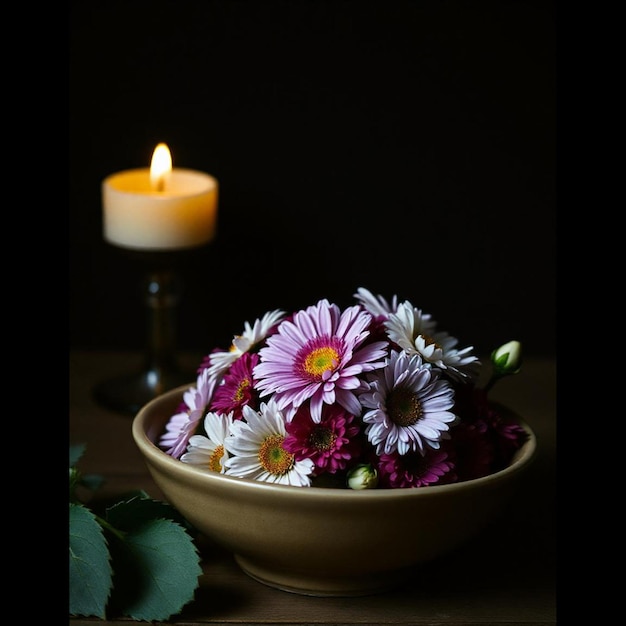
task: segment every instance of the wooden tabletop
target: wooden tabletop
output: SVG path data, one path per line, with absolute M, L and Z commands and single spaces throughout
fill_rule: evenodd
M 556 364 L 554 359 L 527 357 L 518 375 L 500 381 L 491 393 L 491 398 L 509 406 L 526 419 L 537 435 L 538 453 L 522 486 L 503 514 L 475 539 L 452 554 L 417 568 L 413 577 L 396 590 L 376 595 L 354 598 L 317 598 L 288 593 L 268 587 L 250 578 L 239 569 L 231 554 L 207 541 L 201 545 L 203 572 L 194 602 L 186 606 L 181 614 L 164 623 L 191 626 L 210 624 L 265 625 L 269 624 L 452 625 L 490 626 L 497 625 L 556 625 L 556 535 L 555 518 L 556 482 Z M 72 351 L 69 358 L 70 444 L 84 443 L 87 447 L 79 466 L 82 472 L 100 474 L 107 480 L 101 492 L 102 497 L 115 496 L 136 488 L 144 489 L 154 498 L 164 499 L 150 476 L 131 434 L 132 417 L 99 407 L 93 400 L 93 390 L 98 382 L 141 369 L 142 357 L 140 353 Z M 69 617 L 71 626 L 94 625 L 129 625 L 130 619 L 102 620 L 95 618 Z M 182 366 L 193 372 L 202 355 L 182 354 L 180 360 Z

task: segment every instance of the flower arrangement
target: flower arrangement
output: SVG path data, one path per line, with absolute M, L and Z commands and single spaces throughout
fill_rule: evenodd
M 195 386 L 188 389 L 177 412 L 171 416 L 158 442 L 160 448 L 182 462 L 227 475 L 302 487 L 319 486 L 358 489 L 414 488 L 453 483 L 482 477 L 505 467 L 528 436 L 520 425 L 506 420 L 488 400 L 488 392 L 499 378 L 519 372 L 521 361 L 521 344 L 510 340 L 491 354 L 492 375 L 484 389 L 476 386 L 482 365 L 471 346 L 459 349 L 456 337 L 438 329 L 435 319 L 408 301 L 388 300 L 361 287 L 354 295 L 355 304 L 343 309 L 325 299 L 289 315 L 278 309 L 266 313 L 233 339 L 229 349 L 215 349 L 200 362 Z

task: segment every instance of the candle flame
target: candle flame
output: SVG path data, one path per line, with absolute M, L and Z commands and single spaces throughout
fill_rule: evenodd
M 152 158 L 150 170 L 150 177 L 151 185 L 153 189 L 160 192 L 164 191 L 166 181 L 172 170 L 172 163 L 171 154 L 168 147 L 165 143 L 159 143 L 155 149 Z

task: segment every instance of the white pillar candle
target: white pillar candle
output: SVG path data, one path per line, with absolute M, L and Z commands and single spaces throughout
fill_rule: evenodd
M 215 237 L 217 212 L 218 184 L 215 178 L 203 172 L 189 169 L 171 167 L 171 158 L 166 145 L 160 143 L 155 152 L 151 167 L 121 171 L 107 177 L 102 185 L 104 239 L 114 245 L 131 249 L 160 251 L 197 247 L 209 242 Z M 166 166 L 156 158 L 158 149 L 164 152 Z

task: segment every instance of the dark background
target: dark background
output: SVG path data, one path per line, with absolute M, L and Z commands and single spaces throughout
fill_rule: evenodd
M 103 242 L 100 185 L 105 176 L 127 168 L 148 167 L 155 145 L 162 140 L 169 145 L 175 166 L 204 170 L 220 180 L 218 235 L 212 244 L 192 255 L 182 273 L 184 288 L 177 319 L 179 348 L 207 352 L 216 345 L 226 347 L 233 336 L 268 310 L 303 308 L 325 297 L 343 307 L 353 303 L 352 295 L 360 285 L 389 298 L 395 294 L 432 314 L 440 326 L 483 355 L 510 339 L 520 339 L 527 354 L 554 355 L 556 340 L 556 40 L 554 6 L 551 2 L 283 1 L 104 1 L 70 3 L 70 328 L 71 348 L 144 348 L 146 323 L 142 287 L 145 266 Z

